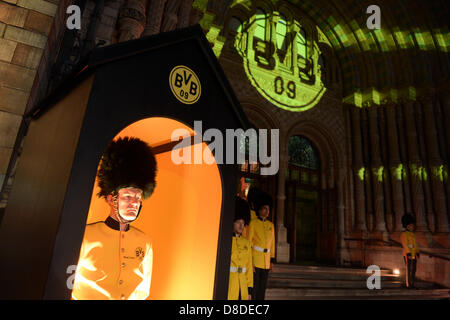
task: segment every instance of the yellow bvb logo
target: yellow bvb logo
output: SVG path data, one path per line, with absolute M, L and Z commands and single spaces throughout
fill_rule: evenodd
M 177 99 L 181 102 L 185 104 L 193 104 L 199 100 L 201 93 L 201 84 L 199 78 L 190 68 L 180 65 L 173 68 L 170 74 L 169 79 L 169 84 L 172 92 Z
M 309 110 L 319 102 L 326 90 L 322 80 L 322 71 L 318 61 L 320 52 L 317 41 L 311 41 L 310 37 L 307 43 L 307 35 L 302 30 L 300 23 L 295 20 L 287 22 L 278 12 L 274 12 L 270 15 L 261 13 L 256 14 L 238 28 L 234 45 L 238 53 L 242 58 L 244 70 L 251 84 L 262 96 L 273 104 L 283 109 L 296 112 Z

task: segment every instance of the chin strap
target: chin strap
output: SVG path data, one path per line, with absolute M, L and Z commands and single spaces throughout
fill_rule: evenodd
M 138 218 L 142 208 L 142 202 L 141 200 L 139 208 L 135 219 L 130 221 L 128 220 L 123 219 L 119 212 L 118 205 L 119 200 L 117 194 L 113 194 L 113 199 L 112 197 L 113 202 L 113 206 L 115 215 L 118 220 L 121 224 L 130 224 L 130 223 L 135 221 Z

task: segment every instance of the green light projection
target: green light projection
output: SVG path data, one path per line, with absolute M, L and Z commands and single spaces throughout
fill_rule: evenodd
M 318 62 L 320 51 L 316 41 L 310 46 L 314 49 L 308 54 L 309 44 L 305 32 L 297 20 L 289 21 L 282 15 L 275 11 L 269 14 L 258 8 L 252 17 L 243 23 L 236 36 L 234 46 L 243 60 L 244 69 L 250 82 L 262 96 L 273 104 L 283 109 L 291 111 L 305 111 L 315 106 L 320 100 L 326 90 L 321 78 L 321 68 Z
M 364 181 L 365 179 L 365 171 L 366 171 L 365 167 L 363 167 L 358 170 L 358 175 L 360 179 L 360 180 Z
M 385 171 L 383 166 L 382 166 L 378 168 L 374 168 L 373 170 L 374 176 L 376 176 L 379 182 L 382 182 L 385 178 Z
M 410 167 L 412 175 L 413 175 L 417 177 L 422 181 L 426 181 L 428 180 L 428 176 L 426 168 L 422 166 L 418 166 L 415 164 L 411 164 Z
M 391 168 L 392 172 L 392 175 L 398 180 L 403 180 L 406 178 L 407 174 L 405 169 L 404 168 L 403 164 L 399 164 L 397 167 L 393 167 Z
M 447 167 L 445 165 L 441 165 L 439 166 L 435 166 L 431 167 L 431 171 L 434 177 L 438 178 L 441 182 L 443 182 L 447 181 L 448 177 Z
M 422 181 L 427 181 L 429 176 L 428 177 L 428 172 L 431 172 L 432 176 L 438 179 L 442 182 L 446 182 L 448 179 L 447 165 L 433 166 L 428 170 L 423 166 L 419 166 L 415 164 L 411 164 L 409 167 L 412 175 L 418 177 Z M 400 181 L 402 180 L 406 180 L 407 176 L 407 166 L 400 164 L 396 167 L 391 167 L 391 176 Z M 383 165 L 379 167 L 372 168 L 372 172 L 379 182 L 386 180 L 386 175 L 387 173 Z M 368 179 L 368 174 L 370 171 L 366 167 L 362 167 L 358 170 L 357 175 L 362 182 Z
M 244 68 L 253 86 L 267 99 L 281 108 L 293 111 L 303 111 L 313 107 L 320 99 L 325 91 L 320 78 L 320 66 L 317 62 L 317 57 L 320 53 L 315 42 L 311 47 L 302 43 L 302 31 L 300 22 L 289 23 L 277 11 L 269 14 L 262 12 L 255 12 L 254 16 L 244 23 L 238 31 L 235 47 L 244 59 Z M 389 29 L 384 27 L 378 30 L 370 30 L 366 28 L 365 21 L 352 20 L 343 24 L 331 15 L 324 19 L 330 28 L 326 30 L 328 38 L 318 29 L 320 42 L 323 37 L 334 50 L 347 49 L 357 52 L 369 52 L 376 54 L 413 49 L 424 51 L 440 51 L 445 53 L 449 52 L 450 44 L 450 33 L 448 28 L 435 28 L 428 30 L 417 27 L 407 30 L 397 26 L 393 26 Z M 358 89 L 344 97 L 343 102 L 360 107 L 383 104 L 389 101 L 396 103 L 403 99 L 416 100 L 418 93 L 416 88 L 412 86 L 382 89 L 373 87 Z M 194 0 L 193 7 L 203 12 L 200 24 L 207 34 L 207 38 L 213 45 L 213 50 L 217 58 L 219 58 L 226 39 L 220 35 L 224 26 L 213 25 L 215 14 L 208 11 L 207 6 L 209 0 Z M 233 0 L 229 7 L 250 12 L 254 9 L 255 1 L 247 0 Z M 314 48 L 311 56 L 307 57 L 307 48 Z M 301 72 L 301 68 L 306 68 L 308 72 Z M 295 99 L 293 91 L 295 86 Z

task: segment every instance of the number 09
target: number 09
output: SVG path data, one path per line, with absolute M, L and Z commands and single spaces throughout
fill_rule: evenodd
M 180 96 L 186 99 L 188 99 L 189 95 L 189 94 L 186 90 L 186 92 L 183 90 L 180 91 Z

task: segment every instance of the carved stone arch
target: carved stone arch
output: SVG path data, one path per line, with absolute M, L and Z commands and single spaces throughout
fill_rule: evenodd
M 259 128 L 270 129 L 276 129 L 281 128 L 281 125 L 277 119 L 276 115 L 271 112 L 265 108 L 256 103 L 249 101 L 245 101 L 245 99 L 241 99 L 241 104 L 245 112 L 249 119 L 255 126 Z
M 280 123 L 276 115 L 259 104 L 251 102 L 241 102 L 243 109 L 249 120 L 255 127 L 255 129 L 279 129 L 279 152 L 280 162 L 287 158 L 287 148 L 283 148 L 283 143 L 286 139 L 286 133 L 283 129 L 283 127 Z
M 248 13 L 245 11 L 240 7 L 236 8 L 234 8 L 230 10 L 228 10 L 225 16 L 224 21 L 224 27 L 222 28 L 221 35 L 225 36 L 227 39 L 231 34 L 234 39 L 234 32 L 230 30 L 230 29 L 229 25 L 232 18 L 235 18 L 241 21 L 243 28 L 243 24 L 249 19 Z
M 275 9 L 271 1 L 265 0 L 255 0 L 257 1 L 252 1 L 252 10 L 251 8 L 252 13 L 255 13 L 258 8 L 262 8 L 265 13 L 270 15 L 274 10 Z
M 292 7 L 289 3 L 283 2 L 278 2 L 276 5 L 276 10 L 279 14 L 284 16 L 286 18 L 287 22 L 292 23 L 292 21 L 295 17 L 294 11 Z
M 364 51 L 360 50 L 360 54 L 356 56 L 361 56 L 361 59 L 358 59 L 358 66 L 360 69 L 359 71 L 360 75 L 365 75 L 364 80 L 362 84 L 363 86 L 363 90 L 376 86 L 379 82 L 379 72 L 377 72 L 377 67 L 378 63 L 384 64 L 384 59 L 378 59 L 378 62 L 376 57 L 381 53 L 381 49 L 374 33 L 370 32 L 368 36 L 371 42 L 376 44 L 378 51 L 373 52 L 372 49 L 368 51 Z
M 323 55 L 325 67 L 325 70 L 322 70 L 322 80 L 326 87 L 332 88 L 340 82 L 341 77 L 338 63 L 337 62 L 332 48 L 328 44 L 319 42 L 318 45 L 321 54 Z M 324 76 L 325 73 L 325 78 Z

